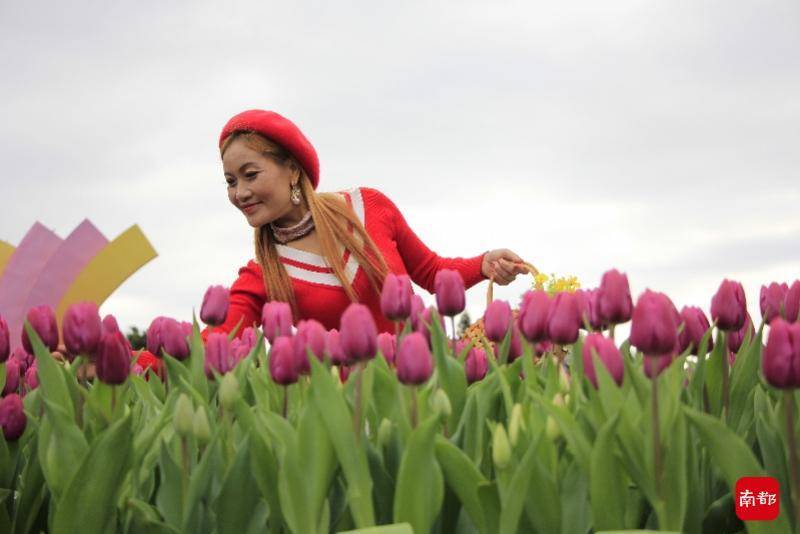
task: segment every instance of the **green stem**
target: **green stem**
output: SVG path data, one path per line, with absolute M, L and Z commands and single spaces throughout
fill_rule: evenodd
M 657 389 L 658 375 L 655 371 L 652 374 L 651 402 L 652 410 L 653 438 L 653 448 L 655 472 L 656 495 L 659 500 L 662 498 L 661 483 L 662 468 L 661 461 L 660 426 L 658 407 L 658 393 Z
M 182 461 L 182 481 L 181 506 L 181 515 L 185 514 L 186 499 L 188 491 L 189 477 L 189 461 L 188 446 L 186 437 L 181 437 Z
M 354 427 L 356 442 L 356 446 L 360 445 L 361 433 L 361 408 L 362 386 L 362 372 L 363 374 L 362 362 L 358 362 L 355 366 L 354 371 L 357 373 L 355 386 Z
M 613 343 L 614 340 L 615 342 L 615 337 L 614 339 L 615 333 L 615 324 L 611 324 L 610 327 L 609 332 L 609 336 Z
M 456 336 L 455 319 L 454 315 L 449 318 L 451 319 L 452 339 L 452 353 L 454 357 L 457 357 L 456 351 L 457 341 Z
M 723 349 L 722 351 L 722 418 L 723 422 L 727 423 L 729 404 L 729 365 L 727 345 L 727 332 L 723 331 L 722 338 Z
M 411 386 L 411 423 L 412 429 L 416 428 L 418 421 L 418 409 L 417 394 L 417 390 L 416 386 Z
M 283 399 L 282 414 L 284 419 L 287 419 L 288 407 L 288 386 L 283 386 Z
M 787 433 L 790 462 L 790 480 L 792 495 L 792 500 L 795 523 L 800 519 L 800 480 L 798 480 L 798 459 L 794 428 L 794 402 L 792 390 L 784 390 L 784 397 L 786 416 Z

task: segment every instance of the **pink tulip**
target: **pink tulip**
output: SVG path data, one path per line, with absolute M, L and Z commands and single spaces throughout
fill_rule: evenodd
M 131 354 L 124 336 L 119 332 L 104 334 L 101 338 L 96 360 L 96 375 L 98 379 L 107 384 L 114 385 L 118 385 L 124 383 L 130 372 Z
M 326 336 L 326 352 L 334 365 L 342 366 L 347 363 L 347 358 L 341 347 L 339 330 L 335 329 L 331 329 Z
M 604 337 L 601 333 L 590 333 L 586 338 L 582 348 L 582 355 L 585 374 L 595 388 L 599 388 L 596 370 L 594 364 L 593 355 L 595 355 L 606 368 L 611 376 L 618 386 L 622 384 L 624 373 L 624 365 L 620 352 L 612 340 Z
M 774 317 L 782 315 L 786 295 L 789 289 L 788 284 L 784 283 L 780 284 L 773 282 L 766 286 L 762 285 L 759 300 L 762 317 L 765 323 L 769 324 Z
M 444 331 L 445 325 L 443 317 L 437 312 L 436 308 L 431 306 L 422 311 L 418 319 L 416 331 L 422 334 L 428 343 L 429 347 L 432 347 L 431 335 L 431 331 L 434 320 L 438 321 L 442 330 Z
M 187 337 L 189 337 L 193 335 L 193 324 L 186 321 L 182 321 L 179 323 L 183 334 Z
M 19 391 L 20 378 L 22 373 L 19 362 L 15 358 L 10 358 L 5 362 L 6 379 L 3 391 L 3 395 L 7 395 Z
M 248 348 L 248 352 L 255 348 L 257 341 L 258 334 L 256 329 L 252 326 L 244 329 L 240 338 L 242 344 Z
M 679 336 L 679 353 L 683 353 L 686 349 L 691 347 L 691 354 L 698 355 L 699 348 L 703 337 L 710 328 L 710 323 L 702 310 L 698 307 L 683 306 L 680 315 L 684 327 Z M 709 335 L 706 351 L 709 352 L 713 349 L 713 341 Z
M 657 376 L 661 374 L 675 360 L 676 354 L 673 352 L 669 354 L 657 357 L 645 356 L 644 359 L 644 369 L 645 375 L 649 378 L 653 378 L 653 373 Z M 634 312 L 634 318 L 635 316 L 635 310 Z
M 415 294 L 416 295 L 412 295 L 411 302 L 411 308 L 410 317 L 411 325 L 413 330 L 418 331 L 420 318 L 422 314 L 426 308 L 423 300 L 420 296 Z
M 423 335 L 417 332 L 414 332 L 403 337 L 398 347 L 395 361 L 396 365 L 398 378 L 403 384 L 410 385 L 419 385 L 426 382 L 432 376 L 433 366 L 432 357 L 427 343 Z
M 378 348 L 386 360 L 389 365 L 393 365 L 396 348 L 396 339 L 395 335 L 384 332 L 379 334 L 377 340 Z
M 101 323 L 101 336 L 107 333 L 121 332 L 119 328 L 118 323 L 115 317 L 111 314 L 107 314 L 103 319 Z M 123 335 L 124 340 L 127 347 L 130 352 L 134 351 L 133 350 L 130 343 L 128 339 Z M 94 358 L 94 355 L 90 355 L 90 357 Z
M 481 380 L 486 376 L 488 369 L 488 364 L 485 351 L 479 348 L 472 348 L 465 360 L 465 372 L 468 383 L 471 384 L 479 380 Z
M 750 334 L 750 341 L 752 342 L 755 337 L 755 330 L 749 313 L 747 313 L 745 323 L 742 328 L 736 331 L 729 332 L 727 336 L 727 348 L 735 354 L 738 352 L 749 330 Z
M 24 412 L 24 407 L 21 399 L 17 393 L 12 393 L 0 399 L 0 426 L 2 426 L 3 433 L 6 441 L 16 441 L 21 437 L 25 430 L 27 422 L 27 418 Z
M 28 368 L 35 363 L 35 359 L 33 355 L 27 353 L 22 346 L 17 346 L 12 352 L 11 357 L 6 361 L 16 361 L 19 367 L 20 375 L 24 375 Z
M 547 336 L 547 321 L 551 304 L 551 299 L 548 293 L 543 290 L 538 290 L 534 291 L 528 291 L 524 294 L 518 319 L 521 333 L 529 342 L 534 343 L 546 340 Z
M 738 330 L 744 325 L 747 310 L 745 293 L 741 283 L 732 281 L 725 279 L 721 284 L 716 294 L 712 297 L 711 306 L 711 316 L 721 330 L 729 331 Z
M 161 351 L 163 344 L 161 331 L 163 323 L 169 318 L 161 316 L 157 316 L 151 323 L 146 332 L 146 347 L 148 351 L 158 358 L 162 357 Z M 111 333 L 119 331 L 116 320 L 111 316 L 107 316 L 103 322 L 103 327 L 104 333 Z
M 231 358 L 233 362 L 233 367 L 235 367 L 238 362 L 243 360 L 249 355 L 252 350 L 253 349 L 239 339 L 235 339 L 230 342 L 230 350 Z
M 597 293 L 598 315 L 601 321 L 608 324 L 619 324 L 624 323 L 630 320 L 632 316 L 633 305 L 627 275 L 613 269 L 603 274 L 600 286 Z
M 32 307 L 28 312 L 26 318 L 45 346 L 51 352 L 57 351 L 59 336 L 55 314 L 52 307 L 45 305 Z M 24 348 L 30 355 L 34 352 L 26 331 L 22 331 L 22 341 Z
M 137 363 L 132 366 L 131 373 L 137 376 L 141 376 L 143 375 L 145 371 L 143 367 Z
M 295 356 L 296 366 L 300 374 L 309 374 L 311 370 L 310 363 L 308 359 L 308 350 L 319 360 L 323 362 L 327 334 L 322 324 L 315 320 L 311 319 L 309 320 L 301 320 L 298 324 L 296 335 L 292 339 L 292 344 Z
M 28 389 L 32 390 L 37 388 L 39 384 L 38 373 L 38 368 L 34 365 L 27 369 L 25 376 L 25 383 Z
M 278 336 L 291 336 L 293 321 L 291 307 L 288 303 L 276 301 L 270 301 L 263 306 L 261 318 L 264 337 L 272 344 Z
M 580 328 L 585 328 L 587 324 L 591 326 L 591 297 L 588 290 L 578 289 L 573 293 L 576 299 L 578 307 L 580 320 L 579 325 Z
M 512 323 L 512 334 L 510 339 L 509 350 L 507 361 L 509 364 L 518 358 L 523 355 L 522 338 L 520 332 L 516 323 Z
M 440 313 L 445 316 L 452 317 L 464 311 L 465 307 L 465 288 L 463 279 L 461 275 L 458 271 L 444 269 L 437 272 L 434 284 L 436 296 L 437 306 Z
M 505 337 L 511 325 L 512 319 L 512 311 L 508 302 L 501 300 L 495 300 L 488 305 L 483 318 L 485 334 L 490 341 L 501 342 Z
M 64 342 L 69 354 L 74 355 L 95 355 L 102 331 L 102 326 L 98 306 L 93 302 L 81 302 L 69 306 L 64 316 L 62 325 Z
M 677 330 L 680 317 L 671 300 L 665 294 L 651 291 L 647 289 L 639 298 L 633 311 L 630 341 L 639 351 L 649 356 L 659 356 L 671 354 L 676 348 L 678 341 Z
M 800 280 L 796 280 L 787 291 L 784 303 L 784 311 L 786 320 L 791 323 L 800 321 Z
M 543 341 L 535 344 L 534 349 L 537 356 L 541 356 L 549 352 L 553 351 L 553 344 L 548 341 Z
M 411 298 L 413 294 L 410 278 L 405 274 L 396 275 L 390 272 L 385 279 L 381 295 L 381 309 L 384 316 L 393 321 L 399 321 L 407 319 L 411 312 Z
M 765 379 L 774 387 L 784 389 L 792 389 L 800 387 L 800 323 L 790 323 L 778 317 L 771 322 L 767 343 L 763 353 L 762 362 L 762 369 Z
M 377 327 L 369 309 L 364 304 L 351 303 L 343 314 L 340 321 L 340 340 L 341 346 L 349 362 L 361 361 L 374 358 L 377 350 Z
M 190 355 L 190 349 L 186 337 L 180 324 L 175 320 L 167 317 L 161 324 L 160 333 L 163 350 L 172 357 L 181 360 L 185 360 Z
M 272 344 L 269 356 L 269 369 L 272 380 L 278 384 L 285 386 L 291 384 L 296 383 L 298 379 L 298 373 L 294 356 L 294 351 L 292 345 L 291 338 L 285 336 L 281 336 L 276 338 L 274 343 Z
M 10 352 L 10 335 L 8 326 L 6 322 L 0 314 L 0 363 L 4 362 L 8 359 Z
M 591 289 L 584 292 L 588 300 L 589 314 L 588 321 L 591 328 L 596 331 L 606 329 L 609 323 L 600 317 L 599 308 L 599 289 Z
M 555 343 L 562 345 L 572 344 L 578 339 L 581 322 L 581 303 L 580 298 L 573 293 L 566 292 L 562 292 L 557 294 L 549 310 L 547 322 L 547 332 L 549 340 Z
M 207 377 L 212 378 L 214 370 L 219 374 L 225 374 L 231 370 L 234 366 L 234 362 L 231 353 L 230 343 L 225 333 L 213 332 L 207 336 L 205 344 L 205 359 L 204 366 Z
M 228 289 L 219 285 L 215 285 L 208 288 L 204 296 L 201 308 L 200 316 L 202 321 L 206 324 L 212 326 L 218 326 L 224 324 L 226 319 L 229 306 L 230 293 Z

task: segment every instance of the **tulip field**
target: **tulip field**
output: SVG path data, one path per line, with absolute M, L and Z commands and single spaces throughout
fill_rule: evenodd
M 693 305 L 678 310 L 666 294 L 647 290 L 633 300 L 626 275 L 611 269 L 596 289 L 530 290 L 516 303 L 495 300 L 486 307 L 480 337 L 454 338 L 455 317 L 464 310 L 464 284 L 456 271 L 440 271 L 436 280 L 436 306 L 426 308 L 405 276 L 388 275 L 381 296 L 381 313 L 397 325 L 395 332 L 378 332 L 371 309 L 354 303 L 342 315 L 338 329 L 328 330 L 315 320 L 294 321 L 288 303 L 267 302 L 259 323 L 221 332 L 229 310 L 227 289 L 215 285 L 206 293 L 198 320 L 188 323 L 160 316 L 147 329 L 147 352 L 133 351 L 111 315 L 101 319 L 94 303 L 77 304 L 66 311 L 60 334 L 52 308 L 32 308 L 20 344 L 13 351 L 0 309 L 0 426 L 0 532 L 107 533 L 297 533 L 357 532 L 375 534 L 444 533 L 570 533 L 649 531 L 702 533 L 797 532 L 800 525 L 800 486 L 797 455 L 800 372 L 800 282 L 764 285 L 760 295 L 761 321 L 749 317 L 742 285 L 724 279 L 705 311 Z M 772 477 L 775 490 L 742 489 L 742 477 Z M 629 322 L 630 336 L 623 340 L 615 328 Z M 741 520 L 747 513 L 761 513 L 762 520 Z M 156 356 L 156 364 L 144 364 L 145 354 Z

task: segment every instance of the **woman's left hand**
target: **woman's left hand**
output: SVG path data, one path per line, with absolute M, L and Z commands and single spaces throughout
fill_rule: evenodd
M 482 274 L 488 278 L 493 278 L 495 283 L 502 285 L 507 285 L 513 281 L 518 274 L 528 273 L 529 269 L 524 264 L 522 258 L 509 249 L 496 249 L 486 253 L 483 258 L 481 269 Z

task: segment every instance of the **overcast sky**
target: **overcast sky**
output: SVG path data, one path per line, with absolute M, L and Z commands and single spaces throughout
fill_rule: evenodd
M 615 267 L 628 274 L 635 297 L 646 288 L 667 292 L 678 306 L 699 305 L 708 313 L 711 297 L 725 276 L 743 282 L 756 320 L 760 284 L 800 279 L 800 4 L 795 0 L 771 1 L 402 2 L 0 2 L 0 238 L 16 246 L 36 220 L 65 237 L 87 217 L 110 239 L 138 223 L 160 255 L 127 280 L 100 310 L 117 316 L 121 325 L 146 327 L 157 314 L 189 319 L 209 284 L 231 285 L 239 267 L 253 257 L 251 228 L 227 200 L 217 145 L 219 130 L 231 115 L 248 108 L 273 109 L 295 121 L 316 147 L 321 160 L 321 191 L 370 185 L 391 197 L 423 240 L 442 256 L 472 256 L 490 248 L 509 247 L 547 273 L 578 275 L 584 287 L 596 287 L 604 270 Z M 475 318 L 484 311 L 486 282 L 468 292 L 468 309 Z M 529 283 L 520 279 L 495 294 L 516 304 Z

